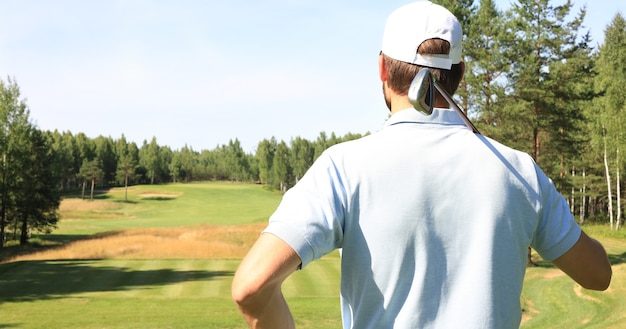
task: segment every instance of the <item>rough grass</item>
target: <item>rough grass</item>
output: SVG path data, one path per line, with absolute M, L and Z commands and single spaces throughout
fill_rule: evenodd
M 158 185 L 145 185 L 129 188 L 127 201 L 124 189 L 115 189 L 97 194 L 95 200 L 68 197 L 62 200 L 60 207 L 61 221 L 52 235 L 35 235 L 30 246 L 0 249 L 0 262 L 25 260 L 60 259 L 139 258 L 209 258 L 213 259 L 232 258 L 241 258 L 261 231 L 282 197 L 281 193 L 267 191 L 260 185 L 223 182 L 208 182 L 206 183 Z
M 7 261 L 71 259 L 158 259 L 162 258 L 171 259 L 177 258 L 186 259 L 225 259 L 242 258 L 265 226 L 265 222 L 232 226 L 206 225 L 191 227 L 159 228 L 143 228 L 112 231 L 95 234 L 86 238 L 59 245 L 36 252 L 14 257 Z

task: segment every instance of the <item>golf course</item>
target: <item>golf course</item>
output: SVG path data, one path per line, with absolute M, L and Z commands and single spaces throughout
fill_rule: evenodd
M 0 251 L 0 328 L 246 328 L 230 297 L 230 287 L 233 275 L 241 259 L 250 247 L 281 200 L 282 193 L 269 190 L 262 185 L 225 182 L 205 182 L 180 184 L 129 186 L 127 200 L 124 187 L 98 191 L 93 201 L 70 195 L 64 198 L 59 209 L 61 216 L 58 228 L 48 235 L 33 235 L 27 249 L 12 245 Z M 614 269 L 611 287 L 603 293 L 583 289 L 551 265 L 535 255 L 536 266 L 527 268 L 522 299 L 523 311 L 522 328 L 624 328 L 626 324 L 626 234 L 623 230 L 611 231 L 607 225 L 584 225 L 584 230 L 605 245 Z M 298 328 L 341 328 L 339 301 L 340 260 L 338 252 L 334 252 L 293 275 L 286 282 L 283 288 Z

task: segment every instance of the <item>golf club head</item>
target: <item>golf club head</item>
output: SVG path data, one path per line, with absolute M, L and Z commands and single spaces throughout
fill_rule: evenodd
M 428 68 L 422 68 L 416 75 L 412 82 L 408 91 L 408 97 L 410 102 L 416 110 L 420 111 L 428 115 L 432 114 L 433 110 L 434 96 L 434 92 L 435 88 L 433 86 L 434 80 L 432 74 Z

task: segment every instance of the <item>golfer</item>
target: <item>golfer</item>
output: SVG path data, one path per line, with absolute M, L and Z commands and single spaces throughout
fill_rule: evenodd
M 435 95 L 435 110 L 429 115 L 414 109 L 406 95 L 412 80 L 421 67 L 428 67 L 449 94 L 454 94 L 465 70 L 461 52 L 462 29 L 458 21 L 447 9 L 425 0 L 400 7 L 390 15 L 386 24 L 378 64 L 385 100 L 392 115 L 380 131 L 360 139 L 333 146 L 320 156 L 301 180 L 285 194 L 263 233 L 239 266 L 233 281 L 232 295 L 250 328 L 294 328 L 294 321 L 281 291 L 281 284 L 292 273 L 336 249 L 341 249 L 341 303 L 344 328 L 518 328 L 521 320 L 520 299 L 529 245 L 586 289 L 605 290 L 609 285 L 612 273 L 604 247 L 584 233 L 574 220 L 565 201 L 549 179 L 527 154 L 512 149 L 471 131 L 440 95 Z

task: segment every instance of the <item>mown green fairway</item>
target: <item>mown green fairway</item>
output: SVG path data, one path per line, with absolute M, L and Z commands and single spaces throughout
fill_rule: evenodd
M 178 258 L 132 259 L 108 258 L 79 260 L 74 259 L 26 260 L 0 264 L 0 328 L 241 328 L 245 326 L 230 298 L 230 283 L 240 259 L 196 259 Z M 124 201 L 124 189 L 115 189 L 99 196 L 96 201 L 69 200 L 76 206 L 63 209 L 65 218 L 51 237 L 41 237 L 55 242 L 89 238 L 91 234 L 108 231 L 141 228 L 173 228 L 188 227 L 191 233 L 197 225 L 212 224 L 237 226 L 266 221 L 280 201 L 281 194 L 265 190 L 262 186 L 230 183 L 198 183 L 151 186 L 135 186 L 130 189 L 128 202 Z M 528 269 L 523 294 L 525 318 L 521 328 L 623 328 L 626 320 L 625 265 L 615 266 L 613 282 L 608 292 L 585 291 L 554 269 L 542 263 L 540 267 Z M 333 253 L 292 276 L 284 285 L 284 290 L 299 328 L 340 328 L 339 291 L 340 267 L 338 253 Z M 613 264 L 622 264 L 626 258 L 626 239 L 622 232 L 614 233 L 603 227 L 588 227 L 587 231 L 599 238 L 607 246 Z
M 243 322 L 230 298 L 230 283 L 239 260 L 111 260 L 65 261 L 30 261 L 0 265 L 0 290 L 2 294 L 0 308 L 0 328 L 242 328 Z M 284 286 L 300 328 L 340 328 L 338 291 L 339 263 L 335 257 L 319 262 L 289 279 Z
M 521 328 L 610 328 L 619 329 L 625 327 L 626 295 L 624 280 L 626 276 L 626 270 L 625 266 L 614 267 L 614 275 L 611 287 L 608 292 L 601 292 L 585 290 L 563 274 L 556 277 L 545 277 L 545 270 L 537 269 L 529 269 L 525 282 L 524 295 L 531 318 L 523 324 Z
M 66 220 L 62 220 L 54 235 L 73 234 L 91 234 L 108 230 L 148 227 L 173 227 L 205 224 L 232 225 L 266 221 L 280 202 L 282 195 L 277 192 L 270 192 L 260 185 L 223 182 L 211 182 L 209 183 L 173 184 L 163 185 L 143 185 L 129 187 L 128 200 L 125 200 L 125 192 L 123 188 L 116 188 L 97 196 L 93 203 L 107 205 L 76 211 L 67 211 Z

